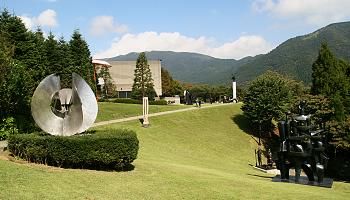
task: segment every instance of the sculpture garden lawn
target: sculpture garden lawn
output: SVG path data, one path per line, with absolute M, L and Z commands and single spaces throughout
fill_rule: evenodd
M 113 172 L 56 168 L 33 164 L 19 163 L 0 159 L 0 199 L 270 199 L 350 199 L 350 184 L 335 181 L 331 189 L 310 186 L 271 182 L 272 176 L 253 169 L 249 164 L 254 164 L 254 151 L 256 144 L 251 137 L 242 130 L 249 125 L 241 118 L 240 104 L 230 104 L 230 105 L 170 114 L 150 118 L 150 128 L 142 128 L 138 120 L 98 127 L 98 129 L 123 128 L 136 130 L 140 143 L 139 155 L 134 163 L 135 169 L 127 172 Z
M 99 102 L 98 105 L 100 110 L 97 117 L 96 122 L 118 119 L 142 115 L 142 105 L 140 104 L 127 104 L 117 103 L 103 102 Z M 167 111 L 181 109 L 188 107 L 189 106 L 179 105 L 150 105 L 149 108 L 149 113 L 154 113 Z

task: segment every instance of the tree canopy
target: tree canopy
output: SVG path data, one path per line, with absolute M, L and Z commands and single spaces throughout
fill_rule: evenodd
M 293 91 L 293 88 L 298 88 L 295 86 L 301 83 L 291 81 L 291 80 L 281 75 L 276 72 L 268 71 L 261 75 L 251 82 L 244 97 L 243 102 L 244 104 L 241 108 L 249 120 L 254 124 L 261 123 L 264 131 L 271 131 L 271 128 L 273 128 L 272 120 L 276 120 L 280 119 L 288 108 L 286 104 L 287 104 L 291 97 L 295 95 L 295 91 Z
M 183 91 L 182 85 L 181 85 L 179 81 L 173 79 L 173 78 L 169 72 L 169 71 L 162 67 L 161 70 L 162 91 L 162 93 L 163 96 L 168 96 L 181 95 Z
M 71 39 L 68 45 L 62 37 L 58 42 L 51 32 L 46 39 L 40 28 L 35 31 L 27 30 L 21 19 L 5 10 L 0 12 L 0 108 L 0 131 L 4 127 L 10 127 L 5 123 L 10 122 L 22 131 L 30 131 L 33 127 L 34 123 L 31 116 L 30 109 L 30 100 L 35 89 L 42 79 L 48 75 L 54 73 L 67 73 L 78 72 L 94 89 L 93 76 L 93 68 L 90 59 L 90 52 L 87 44 L 78 30 L 74 31 Z M 70 76 L 67 84 L 62 86 L 71 86 Z M 13 118 L 13 120 L 8 120 L 8 118 Z

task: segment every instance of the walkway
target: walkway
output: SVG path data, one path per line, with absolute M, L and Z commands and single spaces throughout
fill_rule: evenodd
M 112 120 L 99 122 L 93 124 L 92 127 L 102 126 L 105 125 L 117 123 L 129 121 L 136 120 L 143 118 L 142 114 L 138 116 L 131 117 L 125 118 Z M 188 108 L 176 110 L 161 112 L 149 114 L 149 117 L 164 115 L 174 113 L 188 111 L 192 110 L 199 109 L 198 107 L 192 107 Z M 206 104 L 206 105 L 201 107 L 200 109 L 204 109 L 209 108 L 220 106 L 232 105 L 232 103 L 226 103 L 224 104 L 221 103 L 217 104 Z

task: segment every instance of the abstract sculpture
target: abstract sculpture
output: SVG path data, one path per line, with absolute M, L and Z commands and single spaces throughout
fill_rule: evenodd
M 187 90 L 184 91 L 185 105 L 192 105 L 193 104 L 192 100 L 192 96 L 190 92 Z
M 33 95 L 31 103 L 31 107 L 32 115 L 37 125 L 44 131 L 52 135 L 69 136 L 83 132 L 89 128 L 94 122 L 96 118 L 98 110 L 97 102 L 94 93 L 82 77 L 75 73 L 72 73 L 72 88 L 67 88 L 61 89 L 60 80 L 60 76 L 57 74 L 52 74 L 48 76 L 40 82 Z
M 143 97 L 143 117 L 142 126 L 144 127 L 148 127 L 149 125 L 148 114 L 149 116 L 149 104 L 148 97 Z
M 311 124 L 311 115 L 305 115 L 305 110 L 306 102 L 302 101 L 299 106 L 299 115 L 292 117 L 288 119 L 288 115 L 286 115 L 286 121 L 279 121 L 280 145 L 280 149 L 278 153 L 278 167 L 280 171 L 282 180 L 289 180 L 289 169 L 294 166 L 295 170 L 295 182 L 299 182 L 301 170 L 302 168 L 307 176 L 309 181 L 315 181 L 315 175 L 316 175 L 318 183 L 322 182 L 324 178 L 324 171 L 327 165 L 327 161 L 328 159 L 324 152 L 325 150 L 325 136 L 326 132 L 324 127 L 318 127 Z

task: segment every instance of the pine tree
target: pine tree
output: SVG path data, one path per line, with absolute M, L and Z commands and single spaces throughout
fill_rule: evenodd
M 95 86 L 93 78 L 93 66 L 91 60 L 91 56 L 90 51 L 88 47 L 88 45 L 81 35 L 78 30 L 75 30 L 70 41 L 69 42 L 69 63 L 69 68 L 67 68 L 70 73 L 75 72 L 81 75 L 84 79 L 90 86 L 93 90 L 95 90 Z
M 30 88 L 33 93 L 35 89 L 42 79 L 43 79 L 49 74 L 48 65 L 48 61 L 45 52 L 44 47 L 45 39 L 42 31 L 39 27 L 35 33 L 31 32 L 28 32 L 29 37 L 28 48 L 26 53 L 20 60 L 26 67 L 31 76 L 33 81 L 31 86 L 30 87 Z
M 311 93 L 315 95 L 321 94 L 324 95 L 329 96 L 334 94 L 335 90 L 339 92 L 342 97 L 344 97 L 348 94 L 349 86 L 349 78 L 347 75 L 349 68 L 348 64 L 345 62 L 336 58 L 328 48 L 327 44 L 323 43 L 321 46 L 317 60 L 313 63 L 312 68 L 312 82 Z
M 12 15 L 11 15 L 6 9 L 1 12 L 0 19 L 0 31 L 1 29 L 3 33 L 8 39 L 9 43 L 13 45 L 15 49 L 14 50 L 14 58 L 18 60 L 20 60 L 27 54 L 28 48 L 31 48 L 29 35 L 28 31 L 25 26 L 21 19 L 19 17 Z
M 60 59 L 64 59 L 59 55 L 59 49 L 58 43 L 55 39 L 55 36 L 50 32 L 47 39 L 45 40 L 44 45 L 44 50 L 47 61 L 47 68 L 48 74 L 57 73 L 63 72 L 62 71 L 60 64 Z
M 134 72 L 134 83 L 133 83 L 131 96 L 135 99 L 142 99 L 142 97 L 147 97 L 152 100 L 155 96 L 155 93 L 153 81 L 151 73 L 146 56 L 144 52 L 143 52 L 139 54 L 139 55 L 136 62 L 136 68 Z

